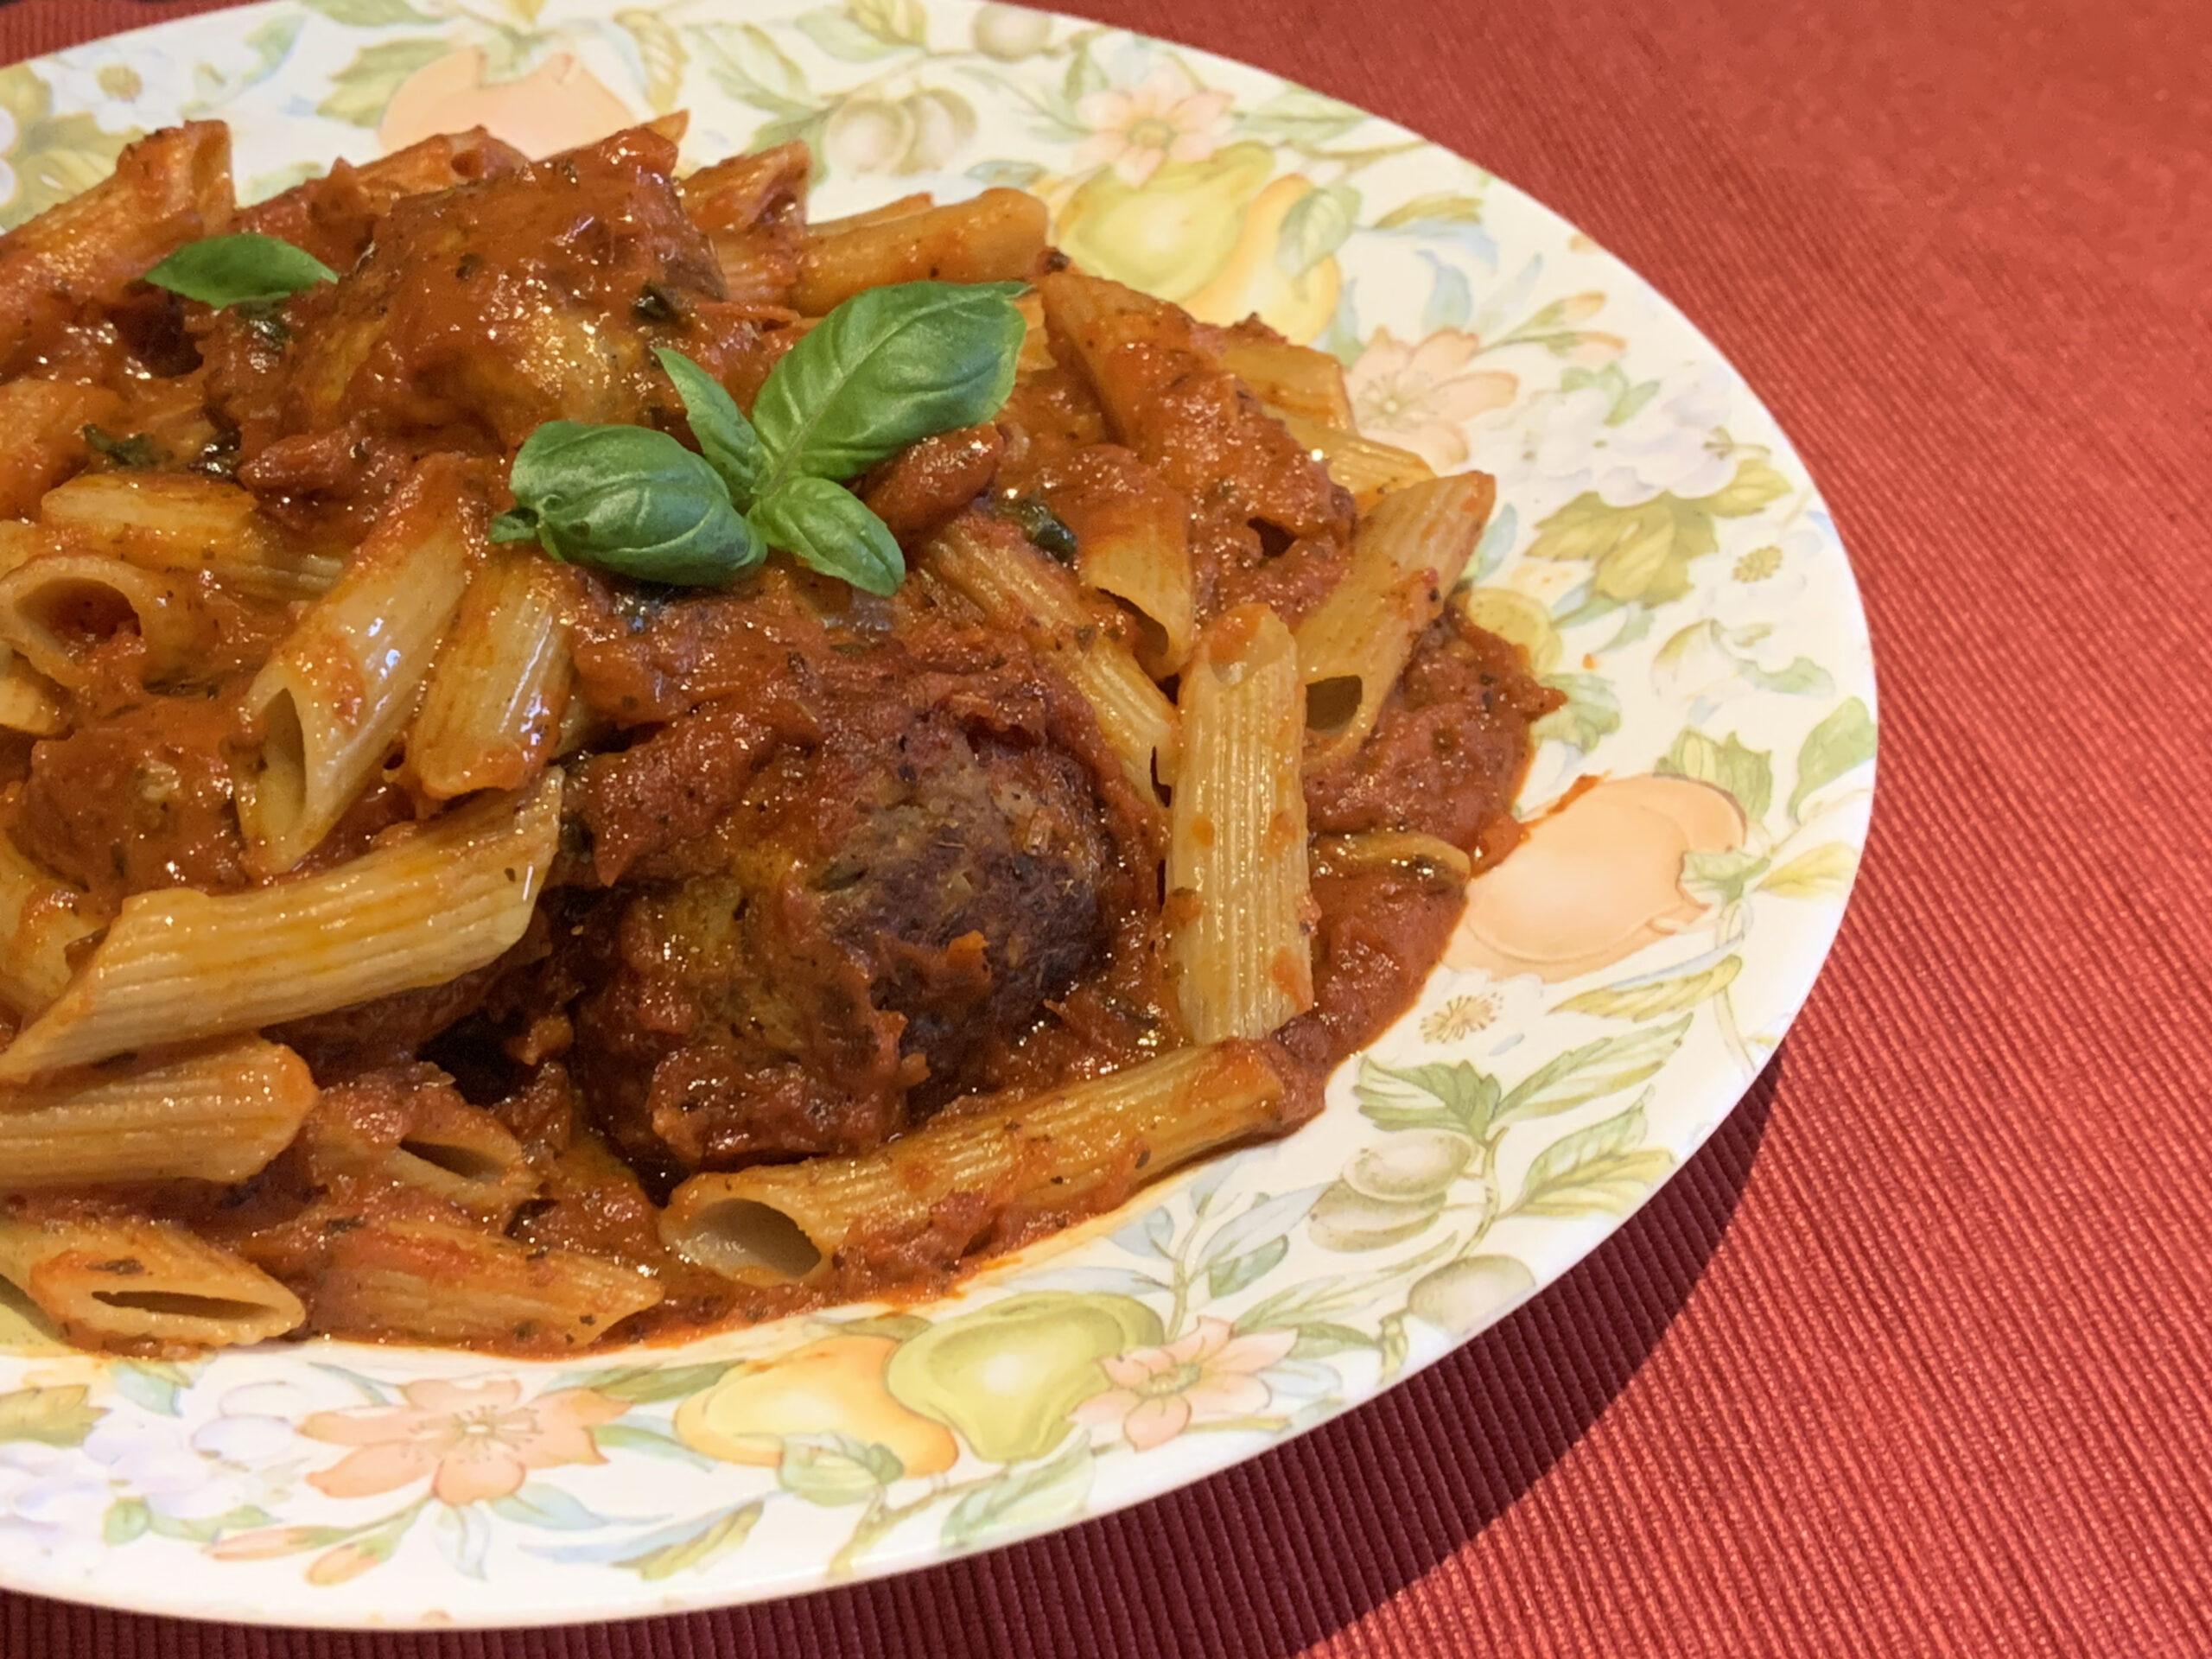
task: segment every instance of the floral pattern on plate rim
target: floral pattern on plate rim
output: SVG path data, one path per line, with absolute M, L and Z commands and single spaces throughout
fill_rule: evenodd
M 1335 1080 L 1325 1116 L 1292 1139 L 1204 1166 L 920 1308 L 854 1307 L 664 1350 L 543 1364 L 345 1344 L 270 1348 L 162 1364 L 74 1355 L 0 1304 L 0 1579 L 20 1589 L 205 1617 L 335 1625 L 544 1624 L 728 1603 L 928 1563 L 1158 1495 L 1317 1424 L 1457 1345 L 1566 1271 L 1697 1148 L 1774 1050 L 1832 941 L 1866 836 L 1875 740 L 1870 645 L 1843 549 L 1801 462 L 1737 376 L 1663 299 L 1586 238 L 1479 168 L 1361 111 L 1230 62 L 1065 17 L 965 0 L 683 0 L 648 10 L 606 0 L 285 0 L 145 29 L 0 71 L 0 222 L 11 224 L 98 180 L 136 133 L 198 116 L 236 124 L 242 194 L 257 199 L 327 165 L 480 120 L 537 151 L 588 140 L 632 118 L 688 107 L 691 158 L 796 137 L 813 147 L 831 213 L 906 194 L 1017 184 L 1048 200 L 1061 243 L 1086 264 L 1226 322 L 1249 312 L 1341 358 L 1367 435 L 1500 480 L 1500 505 L 1462 599 L 1561 690 L 1522 799 L 1530 841 L 1486 882 L 1415 1009 Z

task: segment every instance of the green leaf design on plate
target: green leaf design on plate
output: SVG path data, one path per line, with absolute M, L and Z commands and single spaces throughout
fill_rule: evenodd
M 78 1446 L 106 1412 L 86 1403 L 88 1390 L 84 1385 L 24 1389 L 0 1395 L 0 1442 L 27 1441 L 60 1447 Z
M 887 41 L 864 27 L 846 9 L 825 6 L 801 14 L 795 21 L 797 26 L 817 48 L 846 62 L 866 63 L 894 54 L 902 49 L 901 44 Z
M 1363 1115 L 1387 1130 L 1440 1128 L 1460 1130 L 1479 1140 L 1486 1136 L 1500 1096 L 1500 1084 L 1466 1061 L 1435 1063 L 1407 1068 L 1390 1068 L 1363 1055 L 1355 1091 Z
M 677 107 L 690 54 L 678 31 L 656 11 L 632 9 L 616 12 L 611 21 L 631 38 L 637 49 L 644 73 L 644 86 L 650 107 L 657 113 L 664 113 Z
M 1096 1461 L 1087 1439 L 1078 1435 L 1046 1462 L 1008 1470 L 1002 1478 L 963 1496 L 947 1516 L 940 1535 L 946 1548 L 965 1550 L 1015 1532 L 1038 1529 L 1081 1510 L 1089 1497 Z
M 1658 1071 L 1678 1049 L 1690 1028 L 1691 1017 L 1686 1016 L 1672 1024 L 1600 1039 L 1570 1051 L 1545 1064 L 1503 1097 L 1494 1116 L 1500 1125 L 1556 1115 L 1643 1082 Z
M 903 46 L 918 46 L 925 41 L 928 15 L 918 0 L 850 0 L 847 9 L 855 22 L 865 30 L 888 43 Z
M 1362 204 L 1360 194 L 1351 187 L 1338 184 L 1312 190 L 1294 202 L 1282 220 L 1275 255 L 1277 265 L 1285 275 L 1294 277 L 1303 275 L 1341 247 L 1355 226 Z
M 380 28 L 411 23 L 432 23 L 438 19 L 410 4 L 409 0 L 302 0 L 308 9 L 342 25 L 357 28 Z
M 1294 146 L 1324 145 L 1347 134 L 1369 118 L 1365 112 L 1338 100 L 1316 92 L 1294 87 L 1277 93 L 1243 115 L 1238 124 L 1242 136 Z
M 719 1381 L 737 1362 L 725 1361 L 686 1366 L 664 1367 L 643 1365 L 588 1372 L 563 1381 L 563 1386 L 580 1387 L 637 1405 L 660 1403 L 685 1398 L 700 1392 Z
M 399 86 L 418 71 L 447 54 L 451 48 L 442 38 L 416 38 L 378 42 L 362 48 L 346 67 L 333 77 L 333 89 L 316 108 L 320 115 L 365 128 L 376 126 Z
M 1577 672 L 1544 676 L 1541 683 L 1567 696 L 1567 702 L 1535 721 L 1530 732 L 1536 741 L 1556 740 L 1586 754 L 1621 726 L 1619 701 L 1610 683 L 1600 676 Z
M 845 1506 L 866 1502 L 904 1474 L 904 1463 L 889 1447 L 839 1433 L 787 1437 L 778 1473 L 779 1485 L 808 1503 L 823 1506 Z
M 766 1507 L 760 1499 L 715 1513 L 695 1530 L 656 1544 L 637 1554 L 616 1560 L 612 1565 L 632 1573 L 647 1582 L 657 1582 L 701 1567 L 744 1544 Z
M 1527 556 L 1557 562 L 1592 563 L 1593 597 L 1621 603 L 1663 604 L 1683 597 L 1690 591 L 1689 564 L 1717 550 L 1713 513 L 1701 505 L 1664 493 L 1635 506 L 1613 507 L 1594 492 L 1586 492 L 1541 522 Z
M 1788 493 L 1790 486 L 1787 480 L 1764 459 L 1751 458 L 1741 462 L 1732 480 L 1719 491 L 1697 499 L 1696 504 L 1718 518 L 1751 517 Z
M 1626 1214 L 1675 1165 L 1674 1154 L 1662 1148 L 1638 1149 L 1646 1137 L 1646 1096 L 1618 1115 L 1566 1136 L 1545 1150 L 1531 1163 L 1511 1213 L 1560 1217 Z
M 1632 987 L 1609 987 L 1582 993 L 1560 1003 L 1558 1011 L 1643 1021 L 1694 1007 L 1728 988 L 1742 970 L 1742 957 L 1731 954 L 1701 971 Z
M 1830 842 L 1813 849 L 1779 866 L 1759 884 L 1759 891 L 1782 897 L 1808 899 L 1840 898 L 1847 893 L 1859 862 L 1856 850 L 1844 842 Z
M 1713 785 L 1731 795 L 1753 823 L 1764 819 L 1771 800 L 1773 783 L 1770 752 L 1751 750 L 1732 734 L 1719 741 L 1692 728 L 1685 728 L 1655 769 L 1659 775 L 1683 777 Z
M 1763 855 L 1738 849 L 1712 852 L 1693 851 L 1684 854 L 1680 886 L 1691 898 L 1710 907 L 1738 901 L 1767 868 L 1770 861 Z
M 1817 791 L 1873 759 L 1876 747 L 1876 727 L 1864 700 L 1853 696 L 1824 718 L 1806 738 L 1798 754 L 1796 781 L 1786 806 L 1791 820 L 1797 820 L 1804 802 Z
M 1484 204 L 1479 197 L 1447 192 L 1424 194 L 1378 217 L 1375 227 L 1381 230 L 1411 229 L 1438 224 L 1480 224 Z

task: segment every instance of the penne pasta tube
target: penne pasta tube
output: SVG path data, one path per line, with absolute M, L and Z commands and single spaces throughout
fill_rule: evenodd
M 927 192 L 916 192 L 900 197 L 875 207 L 834 219 L 811 221 L 807 229 L 813 238 L 821 239 L 912 217 L 935 206 L 934 198 Z
M 117 1072 L 82 1075 L 0 1092 L 0 1192 L 99 1183 L 194 1179 L 232 1184 L 257 1173 L 290 1143 L 318 1095 L 306 1063 L 289 1049 L 257 1038 L 243 1038 Z
M 1367 438 L 1347 427 L 1321 423 L 1302 414 L 1271 406 L 1294 440 L 1321 462 L 1334 482 L 1352 493 L 1363 510 L 1371 507 L 1387 493 L 1433 480 L 1436 474 L 1421 455 Z
M 110 176 L 0 237 L 0 369 L 48 332 L 71 320 L 84 303 L 111 297 L 181 244 L 225 230 L 234 208 L 228 128 L 220 121 L 194 122 L 154 133 L 124 148 Z
M 1223 363 L 1262 403 L 1281 417 L 1296 416 L 1333 428 L 1350 429 L 1356 423 L 1343 365 L 1332 355 L 1315 348 L 1231 329 L 1225 333 L 1218 353 Z
M 996 625 L 1022 632 L 1084 695 L 1132 783 L 1150 799 L 1156 778 L 1172 781 L 1179 743 L 1176 709 L 1141 667 L 1117 630 L 1086 605 L 1076 580 L 1034 550 L 1012 529 L 970 514 L 956 519 L 932 540 L 926 552 L 930 569 L 942 580 L 969 599 Z
M 1415 484 L 1388 495 L 1359 523 L 1344 578 L 1297 630 L 1299 664 L 1308 692 L 1309 764 L 1325 764 L 1355 752 L 1367 738 L 1421 632 L 1434 620 L 1482 533 L 1494 500 L 1494 481 L 1486 474 L 1472 473 Z
M 752 155 L 734 156 L 696 171 L 677 183 L 686 216 L 710 239 L 723 275 L 727 299 L 734 303 L 781 308 L 788 304 L 799 270 L 799 250 L 804 236 L 803 205 L 810 169 L 810 155 L 804 143 L 796 141 Z
M 965 283 L 1027 280 L 1045 250 L 1049 226 L 1047 211 L 1041 200 L 1023 192 L 993 188 L 971 199 L 810 240 L 803 251 L 793 304 L 804 315 L 822 316 L 843 301 L 870 288 L 923 279 Z
M 252 1343 L 282 1335 L 302 1324 L 306 1312 L 292 1292 L 246 1262 L 171 1223 L 95 1217 L 27 1217 L 0 1213 L 0 1276 L 14 1285 L 60 1328 L 64 1338 L 83 1347 L 218 1346 Z
M 1313 876 L 1351 874 L 1377 869 L 1404 869 L 1436 879 L 1448 885 L 1462 885 L 1473 876 L 1473 862 L 1465 851 L 1434 836 L 1408 832 L 1379 831 L 1351 835 L 1313 836 L 1310 849 L 1310 864 Z
M 340 1236 L 332 1248 L 330 1266 L 315 1290 L 311 1328 L 327 1334 L 544 1352 L 589 1346 L 622 1320 L 657 1305 L 664 1294 L 658 1284 L 616 1262 L 573 1250 L 530 1246 L 461 1226 L 421 1220 L 378 1221 Z
M 899 1262 L 944 1268 L 985 1236 L 1030 1217 L 1082 1215 L 1120 1201 L 1129 1190 L 1221 1147 L 1287 1124 L 1286 1086 L 1261 1045 L 1231 1042 L 1179 1051 L 1113 1074 L 973 1114 L 950 1109 L 920 1129 L 869 1153 L 693 1176 L 677 1187 L 661 1220 L 664 1242 L 691 1262 L 737 1281 L 768 1285 L 806 1281 Z M 916 1262 L 916 1241 L 936 1230 L 944 1259 Z M 958 1215 L 957 1233 L 947 1236 L 942 1224 Z
M 29 378 L 0 383 L 0 516 L 31 515 L 46 491 L 84 463 L 90 451 L 85 428 L 111 422 L 122 404 L 118 395 L 105 388 L 64 381 Z
M 360 1176 L 424 1192 L 478 1217 L 502 1224 L 541 1185 L 515 1137 L 483 1109 L 424 1095 L 411 1102 L 404 1133 L 396 1144 L 372 1138 L 360 1125 L 346 1122 L 318 1123 L 312 1131 L 313 1169 L 318 1179 L 338 1174 Z
M 486 543 L 483 509 L 461 486 L 459 470 L 449 457 L 425 462 L 385 510 L 340 580 L 281 643 L 248 690 L 244 706 L 257 738 L 237 767 L 238 810 L 251 867 L 265 876 L 289 870 L 323 839 L 387 758 L 415 710 L 420 690 L 463 596 L 474 557 Z
M 144 645 L 146 681 L 156 682 L 187 671 L 214 637 L 214 624 L 188 581 L 97 554 L 63 553 L 34 559 L 0 577 L 0 639 L 40 673 L 65 685 L 82 685 L 91 672 L 91 654 L 120 633 L 135 632 Z
M 1134 646 L 1139 662 L 1154 679 L 1164 679 L 1179 671 L 1189 658 L 1195 632 L 1195 586 L 1189 546 L 1189 508 L 1183 496 L 1133 461 L 1113 491 L 1085 499 L 1080 515 L 1070 512 L 1078 544 L 1076 569 L 1082 584 L 1121 601 L 1139 620 L 1139 633 Z
M 62 731 L 67 722 L 57 690 L 53 683 L 8 646 L 0 645 L 0 729 L 48 737 Z
M 0 833 L 0 1001 L 20 1015 L 32 1015 L 53 1001 L 69 982 L 69 950 L 99 931 L 108 918 L 99 914 L 83 891 L 60 879 L 21 852 L 10 837 Z
M 519 790 L 543 770 L 558 737 L 569 698 L 571 668 L 555 570 L 537 554 L 505 547 L 492 549 L 471 583 L 435 668 L 407 742 L 409 766 L 427 795 L 446 799 L 482 789 Z
M 0 1053 L 0 1081 L 13 1081 L 152 1046 L 243 1032 L 448 981 L 493 961 L 522 937 L 558 844 L 560 776 L 550 772 L 525 798 L 490 798 L 451 812 L 408 836 L 314 876 L 217 897 L 181 888 L 132 894 L 67 989 Z
M 1310 891 L 1301 760 L 1305 742 L 1305 695 L 1292 636 L 1270 609 L 1250 604 L 1229 611 L 1209 626 L 1179 686 L 1185 748 L 1172 803 L 1166 883 L 1170 955 L 1179 1010 L 1188 1030 L 1200 1041 L 1265 1035 L 1313 1004 L 1311 939 L 1315 918 Z
M 226 587 L 257 597 L 277 600 L 312 598 L 329 590 L 344 568 L 344 560 L 332 555 L 300 553 L 286 549 L 246 489 L 213 479 L 173 474 L 111 472 L 81 474 L 46 493 L 38 509 L 43 524 L 72 535 L 78 542 L 156 571 L 206 571 Z

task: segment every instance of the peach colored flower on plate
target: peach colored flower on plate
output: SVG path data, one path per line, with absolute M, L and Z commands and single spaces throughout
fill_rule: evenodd
M 1092 131 L 1077 149 L 1075 160 L 1079 168 L 1109 166 L 1132 188 L 1142 187 L 1165 162 L 1198 162 L 1211 158 L 1225 132 L 1231 94 L 1202 88 L 1179 66 L 1166 60 L 1156 67 L 1132 90 L 1109 89 L 1084 96 L 1077 105 L 1077 115 Z
M 1469 453 L 1462 423 L 1510 403 L 1518 390 L 1517 378 L 1511 373 L 1469 368 L 1482 344 L 1473 334 L 1446 328 L 1410 344 L 1398 340 L 1385 328 L 1378 328 L 1349 372 L 1348 380 L 1358 427 L 1364 435 L 1417 452 L 1440 472 L 1464 465 Z
M 1250 1416 L 1267 1408 L 1272 1392 L 1258 1374 L 1284 1358 L 1297 1339 L 1294 1330 L 1269 1330 L 1239 1337 L 1227 1322 L 1201 1316 L 1191 1333 L 1161 1346 L 1133 1350 L 1099 1361 L 1113 1386 L 1077 1407 L 1074 1420 L 1090 1428 L 1118 1432 L 1137 1450 L 1146 1450 L 1175 1438 L 1194 1423 Z
M 590 1429 L 624 1414 L 627 1402 L 584 1389 L 559 1389 L 523 1404 L 519 1383 L 502 1379 L 474 1383 L 423 1379 L 404 1385 L 403 1406 L 322 1412 L 308 1416 L 298 1432 L 307 1438 L 355 1448 L 332 1467 L 308 1477 L 312 1484 L 334 1497 L 359 1497 L 391 1491 L 427 1478 L 435 1498 L 453 1507 L 506 1497 L 518 1490 L 531 1471 L 561 1465 L 604 1463 Z

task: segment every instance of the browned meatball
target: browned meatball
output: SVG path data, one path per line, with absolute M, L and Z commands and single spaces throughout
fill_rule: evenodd
M 650 826 L 680 820 L 684 836 L 631 861 L 611 893 L 578 904 L 563 973 L 586 988 L 575 1006 L 575 1070 L 595 1115 L 630 1158 L 664 1173 L 876 1145 L 959 1091 L 985 1084 L 992 1064 L 1109 954 L 1116 918 L 1152 891 L 1124 855 L 1130 810 L 1096 757 L 1063 740 L 1081 705 L 1024 658 L 970 676 L 929 671 L 897 646 L 834 664 L 820 693 L 817 741 L 770 740 L 747 705 L 709 705 L 626 753 L 601 758 L 576 791 L 583 819 L 599 836 L 622 834 L 620 801 Z

